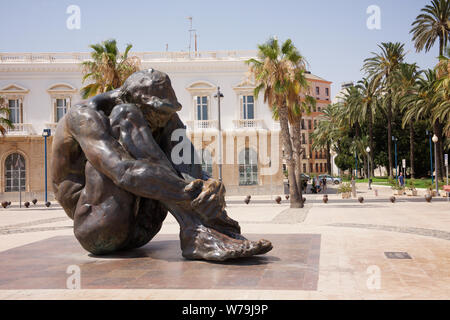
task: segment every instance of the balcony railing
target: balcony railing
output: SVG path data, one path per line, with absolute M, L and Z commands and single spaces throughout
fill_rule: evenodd
M 31 135 L 35 134 L 33 129 L 32 124 L 22 123 L 15 123 L 14 126 L 14 128 L 10 129 L 11 128 L 7 128 L 7 135 L 10 136 L 22 136 Z
M 239 119 L 237 120 L 233 120 L 233 121 L 235 128 L 239 129 L 242 128 L 252 128 L 259 129 L 263 127 L 263 120 L 261 119 Z
M 189 120 L 188 122 L 187 120 L 188 129 L 192 131 L 196 130 L 213 129 L 217 129 L 218 127 L 218 121 L 216 120 Z

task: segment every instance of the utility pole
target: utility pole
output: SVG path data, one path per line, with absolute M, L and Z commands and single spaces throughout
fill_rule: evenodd
M 220 91 L 220 87 L 217 87 L 217 93 L 213 96 L 218 99 L 218 125 L 219 137 L 218 141 L 219 147 L 219 157 L 218 161 L 219 169 L 219 181 L 222 182 L 222 140 L 221 121 L 221 103 L 220 105 L 221 100 L 224 96 Z
M 45 184 L 45 202 L 46 204 L 48 200 L 47 185 L 47 138 L 51 136 L 51 129 L 44 129 L 43 132 L 42 136 L 44 137 L 44 153 L 45 159 L 44 164 Z

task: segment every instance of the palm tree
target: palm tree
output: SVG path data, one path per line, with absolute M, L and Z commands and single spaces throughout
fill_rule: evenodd
M 378 104 L 378 99 L 377 94 L 379 78 L 374 77 L 370 79 L 364 78 L 358 82 L 356 87 L 360 92 L 360 100 L 355 111 L 358 113 L 354 116 L 358 117 L 361 123 L 366 122 L 368 123 L 369 139 L 369 145 L 371 150 L 374 150 L 373 135 L 373 121 Z M 371 163 L 374 163 L 374 152 L 371 152 L 370 155 L 371 159 Z M 372 166 L 371 171 L 373 176 L 374 169 Z
M 0 115 L 4 115 L 5 116 L 0 116 L 0 132 L 3 137 L 6 133 L 8 128 L 9 129 L 13 129 L 14 127 L 13 123 L 9 120 L 10 109 L 9 108 L 6 104 L 7 100 L 4 96 L 0 96 Z
M 293 145 L 289 129 L 289 124 L 290 110 L 297 108 L 300 112 L 299 101 L 299 97 L 304 87 L 304 79 L 305 63 L 304 59 L 289 39 L 280 46 L 277 39 L 271 38 L 265 43 L 258 46 L 258 55 L 257 59 L 251 59 L 245 62 L 250 65 L 250 71 L 254 76 L 256 82 L 256 86 L 254 90 L 254 96 L 257 98 L 262 89 L 264 92 L 264 102 L 268 103 L 270 108 L 275 108 L 279 118 L 281 130 L 281 138 L 284 149 L 284 156 L 287 164 L 291 207 L 303 207 L 303 203 L 301 195 L 301 188 L 299 190 L 295 172 L 295 163 L 293 149 Z
M 432 0 L 431 5 L 427 5 L 421 9 L 421 14 L 417 16 L 415 21 L 412 24 L 413 28 L 409 32 L 413 34 L 413 40 L 415 43 L 416 52 L 421 52 L 424 48 L 427 53 L 439 37 L 439 56 L 443 55 L 446 46 L 449 38 L 450 24 L 450 0 Z
M 384 95 L 386 102 L 386 107 L 388 139 L 388 167 L 389 177 L 392 178 L 392 170 L 393 166 L 392 161 L 392 143 L 391 139 L 392 133 L 392 94 L 394 78 L 394 74 L 400 64 L 403 60 L 405 55 L 404 50 L 404 45 L 398 42 L 396 43 L 388 42 L 390 43 L 383 43 L 378 47 L 381 49 L 381 53 L 372 53 L 373 57 L 365 59 L 364 62 L 363 68 L 369 76 L 382 85 L 382 89 L 380 94 Z
M 438 120 L 445 125 L 443 129 L 446 134 L 442 136 L 450 136 L 450 46 L 447 50 L 446 56 L 444 55 L 440 57 L 440 61 L 435 69 L 437 74 L 436 89 L 436 95 L 435 99 L 437 103 L 433 113 L 433 121 Z
M 321 111 L 324 113 L 318 118 L 317 126 L 312 134 L 313 143 L 311 147 L 315 150 L 321 150 L 325 149 L 327 156 L 327 171 L 331 176 L 331 159 L 330 152 L 333 146 L 335 139 L 338 139 L 339 133 L 339 129 L 336 125 L 335 116 L 336 105 L 331 104 Z
M 418 70 L 418 66 L 414 64 L 401 63 L 395 75 L 396 81 L 395 79 L 396 94 L 394 97 L 395 103 L 399 105 L 403 113 L 409 108 L 413 106 L 414 100 L 409 99 L 410 96 L 415 93 L 416 87 L 416 83 L 419 77 L 422 72 Z M 415 171 L 414 170 L 414 125 L 415 119 L 412 115 L 406 119 L 404 116 L 404 121 L 402 121 L 402 129 L 408 124 L 409 125 L 410 147 L 410 156 L 411 178 L 414 178 Z
M 404 104 L 410 105 L 405 112 L 403 119 L 404 124 L 409 122 L 413 119 L 418 119 L 429 120 L 434 132 L 438 137 L 442 135 L 441 127 L 438 120 L 433 120 L 433 112 L 439 102 L 436 98 L 436 71 L 428 69 L 424 73 L 425 77 L 419 77 L 416 83 L 416 88 L 413 93 L 406 97 L 405 96 Z M 443 169 L 438 157 L 436 164 L 436 177 L 439 181 L 443 176 Z
M 82 63 L 83 74 L 82 82 L 84 83 L 88 80 L 90 83 L 81 89 L 81 94 L 84 99 L 94 96 L 98 94 L 112 90 L 120 87 L 129 76 L 140 69 L 140 59 L 134 56 L 130 57 L 128 55 L 132 45 L 128 44 L 123 54 L 120 53 L 117 47 L 116 40 L 107 40 L 99 44 L 89 45 L 94 50 L 91 54 L 92 60 L 86 61 Z

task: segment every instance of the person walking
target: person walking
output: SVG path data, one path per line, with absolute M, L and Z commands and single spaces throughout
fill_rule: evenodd
M 398 178 L 399 184 L 401 187 L 404 187 L 404 177 L 402 172 L 400 172 L 400 174 Z

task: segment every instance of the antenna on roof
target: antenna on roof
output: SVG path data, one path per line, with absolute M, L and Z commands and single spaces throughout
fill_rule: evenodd
M 194 17 L 190 16 L 186 18 L 188 19 L 190 23 L 189 32 L 189 57 L 191 56 L 192 44 L 192 38 L 194 34 L 195 42 L 195 55 L 197 52 L 197 36 L 195 28 L 194 30 L 192 24 L 193 18 Z

